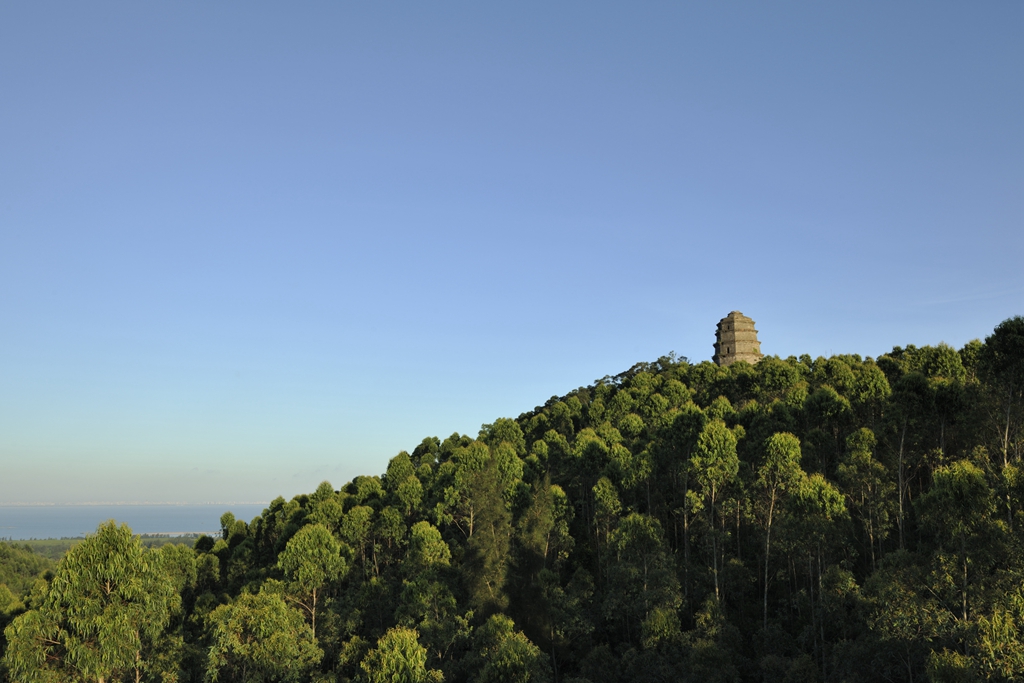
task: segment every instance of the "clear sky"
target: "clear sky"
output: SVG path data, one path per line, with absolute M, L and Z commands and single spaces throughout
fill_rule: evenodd
M 768 354 L 883 353 L 898 344 L 966 343 L 1024 308 L 1024 2 L 555 2 L 215 2 L 9 2 L 0 4 L 0 502 L 163 501 L 264 501 L 383 471 L 389 457 L 430 435 L 475 434 L 482 423 L 524 412 L 554 396 L 672 351 L 696 361 L 711 358 L 715 323 L 734 308 L 754 318 Z

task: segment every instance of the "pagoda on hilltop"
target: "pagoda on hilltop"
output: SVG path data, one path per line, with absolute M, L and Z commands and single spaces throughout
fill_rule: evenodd
M 718 323 L 716 334 L 715 353 L 712 361 L 721 366 L 727 366 L 737 361 L 745 361 L 751 364 L 757 363 L 763 356 L 761 352 L 754 321 L 738 311 L 732 311 Z

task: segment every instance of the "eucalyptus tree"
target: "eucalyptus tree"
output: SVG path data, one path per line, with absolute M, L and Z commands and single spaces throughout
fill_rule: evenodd
M 476 608 L 486 612 L 505 609 L 509 603 L 506 589 L 511 549 L 512 519 L 504 497 L 505 488 L 502 483 L 498 465 L 494 458 L 488 458 L 480 469 L 467 478 L 467 501 L 473 512 L 473 535 L 466 541 L 466 553 L 462 568 L 471 603 Z
M 411 527 L 408 549 L 403 560 L 401 569 L 404 576 L 399 606 L 396 613 L 400 625 L 416 627 L 423 642 L 430 650 L 438 662 L 443 661 L 454 644 L 468 630 L 468 619 L 458 613 L 458 603 L 452 591 L 451 550 L 436 527 L 426 521 L 418 521 Z
M 1002 322 L 985 341 L 981 354 L 981 364 L 984 376 L 991 383 L 1001 405 L 1003 418 L 1000 422 L 1000 443 L 1004 466 L 1009 463 L 1011 454 L 1023 447 L 1014 437 L 1021 426 L 1021 410 L 1024 406 L 1024 317 L 1016 316 Z
M 953 610 L 954 616 L 966 624 L 969 618 L 971 587 L 970 568 L 981 564 L 981 556 L 986 549 L 978 546 L 991 542 L 990 536 L 996 532 L 997 525 L 993 524 L 992 514 L 994 510 L 993 497 L 984 473 L 977 465 L 965 459 L 940 468 L 934 473 L 934 485 L 918 502 L 924 526 L 935 534 L 941 548 L 947 547 L 954 552 L 956 570 L 948 575 L 941 583 L 957 587 L 957 609 Z M 941 549 L 937 573 L 946 574 L 943 566 L 951 563 L 942 562 Z
M 847 437 L 847 453 L 839 468 L 839 479 L 851 510 L 855 512 L 864 530 L 869 551 L 870 567 L 872 571 L 876 568 L 876 560 L 881 551 L 881 543 L 888 535 L 891 515 L 895 507 L 894 495 L 895 487 L 884 464 L 872 456 L 876 441 L 872 431 L 865 427 Z
M 827 661 L 825 647 L 825 612 L 822 587 L 829 551 L 839 547 L 843 537 L 841 524 L 849 518 L 844 497 L 834 485 L 818 472 L 802 479 L 792 494 L 792 513 L 789 526 L 794 533 L 796 547 L 802 551 L 807 564 L 808 583 L 811 611 L 811 633 L 819 664 L 824 672 Z
M 767 629 L 768 601 L 768 591 L 771 577 L 770 568 L 771 535 L 774 522 L 785 495 L 798 486 L 805 475 L 800 466 L 801 452 L 799 439 L 791 433 L 777 433 L 768 438 L 764 447 L 764 457 L 756 475 L 756 486 L 761 493 L 760 508 L 760 518 L 765 530 L 763 602 L 763 627 Z
M 5 630 L 8 645 L 4 660 L 14 681 L 54 681 L 77 680 L 103 683 L 116 680 L 129 673 L 137 680 L 152 674 L 150 658 L 152 643 L 157 640 L 170 620 L 172 610 L 180 600 L 171 578 L 164 573 L 159 554 L 144 550 L 127 525 L 118 526 L 111 521 L 98 526 L 97 533 L 71 548 L 58 564 L 41 605 L 16 618 Z
M 1020 477 L 1020 460 L 1024 447 L 1024 317 L 1016 316 L 1002 322 L 985 341 L 980 350 L 980 373 L 988 386 L 992 409 L 990 421 L 995 427 L 999 451 L 1002 457 L 1002 470 L 1005 487 L 1013 487 L 1013 480 Z M 1008 522 L 1012 525 L 1014 516 L 1012 496 L 1007 492 L 1004 498 Z
M 726 489 L 736 477 L 739 469 L 739 461 L 736 450 L 737 442 L 736 436 L 721 419 L 713 419 L 705 424 L 697 440 L 691 460 L 693 475 L 700 491 L 700 496 L 697 502 L 707 518 L 711 543 L 714 586 L 716 599 L 721 599 L 719 576 L 720 569 L 719 534 L 717 528 L 719 509 Z
M 426 665 L 427 651 L 418 641 L 418 633 L 414 630 L 402 627 L 396 627 L 387 631 L 377 642 L 376 647 L 369 651 L 360 665 L 363 671 L 363 676 L 366 683 L 427 683 L 444 681 L 441 671 L 428 669 Z
M 638 641 L 643 633 L 645 624 L 649 626 L 652 615 L 656 620 L 659 615 L 674 614 L 682 602 L 678 580 L 665 546 L 661 525 L 655 518 L 639 513 L 632 513 L 621 520 L 609 538 L 610 555 L 604 605 L 606 620 L 623 625 L 626 640 Z
M 475 683 L 548 683 L 551 679 L 551 671 L 547 659 L 538 647 L 524 634 L 516 629 L 513 620 L 503 614 L 494 614 L 474 634 L 474 653 L 470 658 L 476 669 L 475 675 L 470 679 Z
M 256 594 L 243 593 L 233 603 L 219 606 L 210 616 L 210 645 L 206 666 L 206 677 L 212 683 L 227 681 L 234 683 L 289 683 L 303 679 L 309 671 L 319 663 L 323 653 L 317 645 L 312 629 L 307 625 L 299 612 L 289 607 L 278 594 L 262 591 Z
M 316 633 L 316 617 L 322 592 L 328 584 L 342 577 L 348 570 L 347 562 L 341 555 L 341 546 L 328 529 L 321 524 L 311 524 L 303 527 L 289 540 L 285 548 L 280 554 L 278 564 L 292 584 L 294 595 L 291 599 L 309 614 L 314 638 Z

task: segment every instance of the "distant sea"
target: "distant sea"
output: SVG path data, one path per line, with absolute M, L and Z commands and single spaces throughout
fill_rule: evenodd
M 212 504 L 190 505 L 164 504 L 97 505 L 0 505 L 0 539 L 22 540 L 76 537 L 95 532 L 98 525 L 110 519 L 129 525 L 135 534 L 155 534 L 218 533 L 220 529 L 220 516 L 229 510 L 237 518 L 247 522 L 259 515 L 268 504 Z

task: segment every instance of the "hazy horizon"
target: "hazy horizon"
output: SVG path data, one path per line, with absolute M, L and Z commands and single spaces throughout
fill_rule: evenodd
M 0 540 L 54 539 L 80 537 L 95 533 L 100 524 L 112 520 L 119 524 L 127 524 L 135 534 L 153 534 L 176 535 L 201 533 L 218 534 L 222 514 L 231 511 L 239 520 L 248 521 L 260 515 L 269 503 L 179 504 L 157 504 L 108 503 L 104 504 L 66 504 L 48 505 L 42 504 L 0 505 Z
M 96 501 L 70 502 L 50 502 L 46 501 L 28 502 L 0 502 L 0 508 L 5 507 L 91 507 L 114 506 L 213 506 L 236 505 L 268 505 L 271 501 L 214 501 L 192 502 L 168 501 L 136 501 L 124 500 L 122 501 Z

